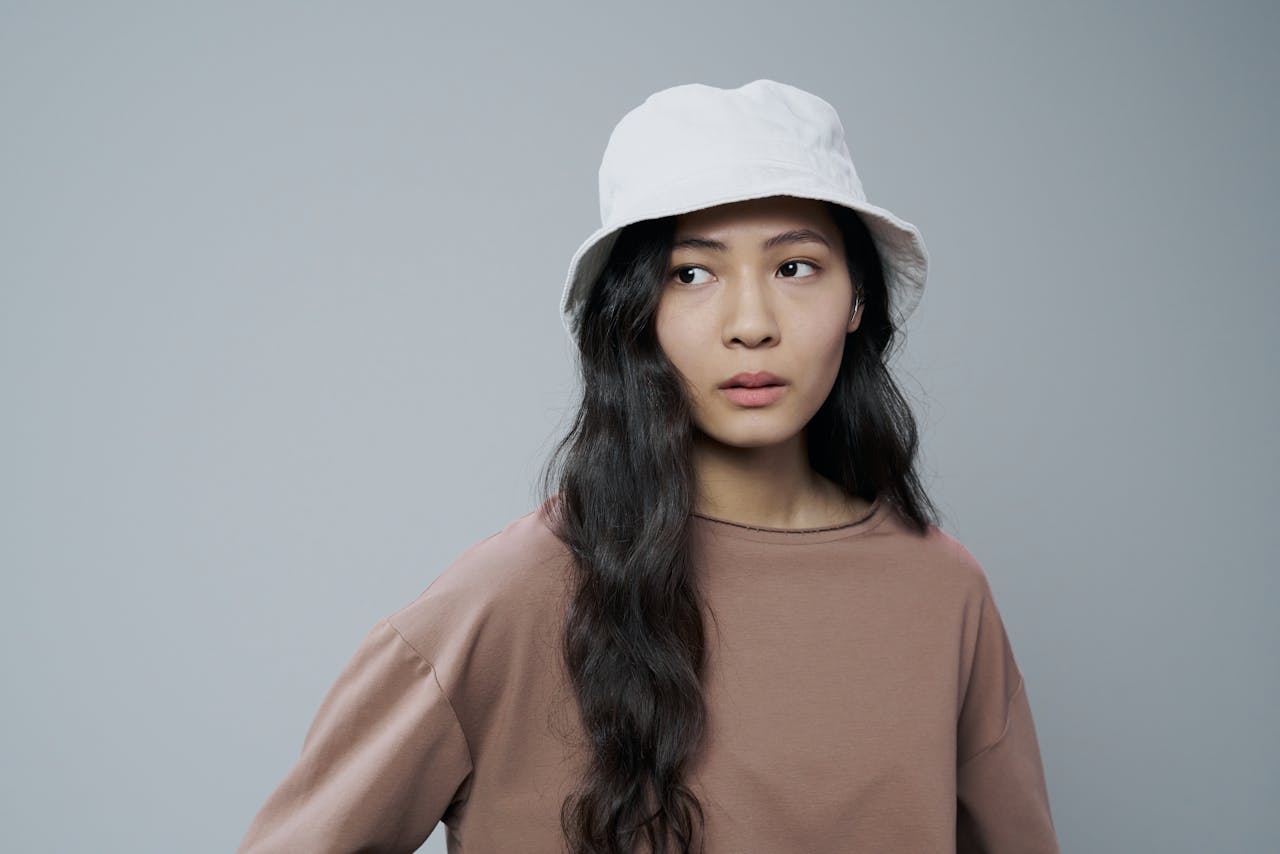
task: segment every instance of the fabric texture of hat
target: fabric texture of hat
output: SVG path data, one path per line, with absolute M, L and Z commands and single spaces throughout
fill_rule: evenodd
M 679 214 L 730 202 L 781 195 L 829 201 L 856 211 L 868 228 L 882 262 L 892 321 L 900 328 L 922 297 L 929 258 L 918 228 L 868 201 L 846 145 L 844 129 L 835 109 L 824 99 L 793 86 L 768 79 L 758 79 L 736 88 L 720 88 L 698 83 L 678 85 L 655 93 L 622 117 L 611 133 L 599 170 L 599 200 L 602 225 L 579 246 L 571 260 L 561 302 L 562 320 L 571 338 L 576 338 L 579 310 L 589 290 L 604 267 L 622 227 L 638 221 Z

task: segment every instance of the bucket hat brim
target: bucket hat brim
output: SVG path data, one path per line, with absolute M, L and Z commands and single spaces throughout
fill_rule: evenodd
M 794 164 L 774 161 L 739 161 L 724 170 L 704 172 L 686 180 L 666 186 L 628 206 L 629 213 L 600 226 L 578 247 L 571 259 L 560 305 L 564 327 L 576 340 L 581 302 L 605 266 L 622 228 L 635 222 L 682 214 L 722 204 L 781 195 L 832 202 L 855 211 L 867 227 L 881 260 L 892 321 L 900 329 L 920 301 L 927 277 L 928 255 L 918 228 L 885 209 L 833 187 L 827 180 Z M 725 187 L 749 187 L 726 193 Z

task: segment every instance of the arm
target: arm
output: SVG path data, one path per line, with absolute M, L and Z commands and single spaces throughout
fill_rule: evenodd
M 304 739 L 301 754 L 257 813 L 238 849 L 238 854 L 270 854 L 305 851 L 314 854 L 415 852 L 438 823 L 473 768 L 464 733 L 430 663 L 420 656 L 385 617 L 375 624 L 326 694 Z
M 1023 676 L 1015 660 L 1001 617 L 989 587 L 985 585 L 969 679 L 958 724 L 957 805 L 957 854 L 1058 854 L 1059 848 L 1052 819 L 1038 742 Z

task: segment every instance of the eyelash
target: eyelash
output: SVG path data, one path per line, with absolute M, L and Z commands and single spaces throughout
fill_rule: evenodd
M 810 276 L 793 276 L 784 278 L 807 278 L 818 275 L 823 269 L 818 263 L 799 258 L 786 260 L 779 265 L 779 269 L 783 266 L 794 263 L 805 264 L 814 268 L 815 273 Z M 668 280 L 675 278 L 676 274 L 683 270 L 690 269 L 697 269 L 710 272 L 700 265 L 692 264 L 680 265 L 672 269 L 668 276 Z M 691 286 L 696 283 L 691 283 L 677 282 L 677 284 L 687 287 Z

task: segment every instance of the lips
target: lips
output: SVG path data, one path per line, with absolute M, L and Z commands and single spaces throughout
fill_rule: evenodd
M 755 388 L 787 384 L 785 380 L 767 371 L 741 372 L 720 384 L 719 388 L 730 388 L 734 387 Z

